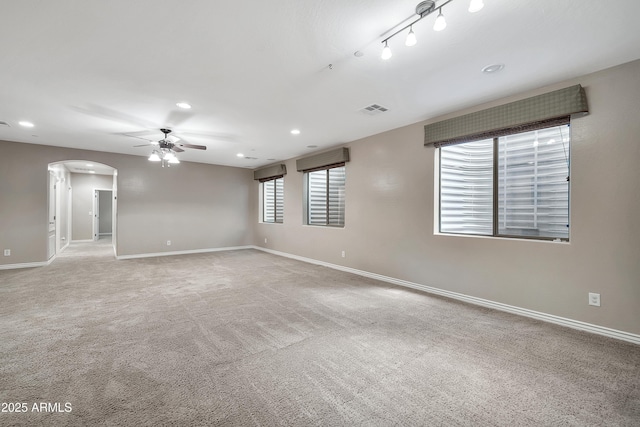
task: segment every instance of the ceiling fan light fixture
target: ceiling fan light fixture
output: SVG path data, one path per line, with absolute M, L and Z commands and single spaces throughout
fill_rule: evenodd
M 174 156 L 168 160 L 168 163 L 171 164 L 179 164 L 180 162 L 178 158 Z
M 157 151 L 155 150 L 154 150 L 148 159 L 148 160 L 153 162 L 157 162 L 161 161 L 161 158 L 159 156 Z

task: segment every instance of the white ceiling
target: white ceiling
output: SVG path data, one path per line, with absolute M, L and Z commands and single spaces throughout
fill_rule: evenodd
M 640 58 L 640 0 L 486 0 L 484 9 L 472 15 L 467 9 L 470 0 L 454 0 L 442 9 L 449 25 L 443 32 L 432 31 L 435 13 L 414 26 L 419 44 L 410 48 L 404 46 L 404 33 L 389 41 L 394 54 L 388 62 L 380 59 L 382 39 L 413 17 L 417 0 L 290 0 L 268 1 L 196 0 L 182 1 L 126 0 L 97 1 L 75 0 L 53 1 L 22 0 L 3 3 L 0 31 L 0 122 L 0 139 L 6 140 L 148 156 L 151 147 L 133 147 L 147 142 L 128 135 L 160 140 L 159 127 L 170 127 L 188 143 L 207 145 L 207 151 L 188 150 L 178 156 L 182 160 L 252 168 L 340 144 L 470 106 L 578 76 Z M 388 108 L 389 112 L 371 116 L 358 111 L 374 102 Z M 480 71 L 485 65 L 505 63 L 505 70 L 488 76 Z M 194 107 L 187 112 L 176 107 L 178 101 L 187 101 Z M 24 119 L 36 125 L 28 130 L 17 123 Z M 293 127 L 302 130 L 299 136 L 289 134 Z M 237 152 L 257 159 L 237 158 Z

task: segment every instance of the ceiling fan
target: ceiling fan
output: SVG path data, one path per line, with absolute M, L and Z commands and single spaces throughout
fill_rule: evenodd
M 195 145 L 184 142 L 180 143 L 181 139 L 173 135 L 169 135 L 172 131 L 171 129 L 163 128 L 159 130 L 164 134 L 164 137 L 158 141 L 149 140 L 151 144 L 138 145 L 133 147 L 152 146 L 156 146 L 149 157 L 149 161 L 162 163 L 162 167 L 168 167 L 172 164 L 176 164 L 181 163 L 176 156 L 176 152 L 184 152 L 184 148 L 196 149 L 201 150 L 206 150 L 207 147 L 203 145 Z

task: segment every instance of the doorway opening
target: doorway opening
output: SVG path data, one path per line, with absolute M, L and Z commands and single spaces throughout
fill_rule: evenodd
M 99 241 L 112 247 L 114 256 L 117 252 L 117 170 L 110 166 L 89 160 L 68 160 L 49 164 L 48 221 L 48 258 L 50 262 L 71 245 L 93 243 Z

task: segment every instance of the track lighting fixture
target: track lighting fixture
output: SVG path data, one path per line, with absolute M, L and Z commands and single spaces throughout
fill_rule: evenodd
M 384 60 L 388 60 L 392 55 L 391 49 L 389 47 L 387 41 L 385 41 L 385 45 L 382 51 L 381 58 Z
M 442 11 L 443 7 L 452 2 L 454 0 L 447 0 L 438 6 L 436 6 L 436 1 L 432 0 L 424 0 L 417 5 L 415 12 L 419 17 L 407 25 L 398 30 L 389 36 L 382 40 L 383 48 L 381 56 L 382 60 L 387 60 L 391 58 L 392 54 L 391 49 L 388 44 L 388 41 L 398 34 L 409 29 L 405 42 L 405 46 L 413 46 L 417 43 L 417 39 L 413 29 L 413 25 L 425 18 L 437 10 L 439 12 L 433 26 L 434 31 L 441 31 L 445 29 L 447 24 Z M 475 13 L 483 8 L 484 4 L 483 0 L 471 0 L 468 8 L 469 12 Z
M 417 39 L 413 30 L 411 26 L 405 42 L 405 45 L 410 47 L 416 45 L 417 41 Z
M 483 0 L 471 0 L 468 10 L 469 12 L 474 13 L 482 9 L 484 6 Z
M 439 13 L 436 19 L 433 27 L 434 31 L 441 31 L 445 29 L 447 24 L 444 16 L 442 12 L 441 8 L 439 8 Z

